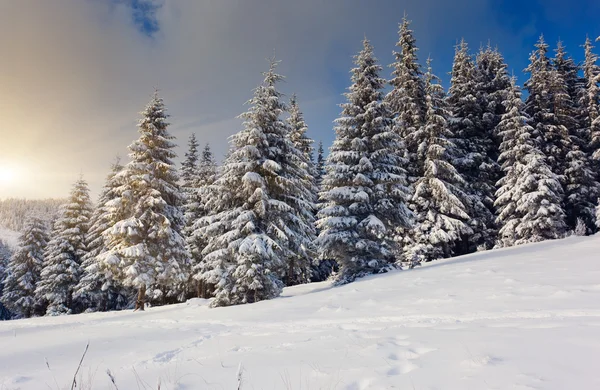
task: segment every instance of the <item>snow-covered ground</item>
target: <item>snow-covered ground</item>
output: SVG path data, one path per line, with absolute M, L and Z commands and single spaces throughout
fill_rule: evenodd
M 82 388 L 113 389 L 105 370 L 113 372 L 119 389 L 157 389 L 160 379 L 162 389 L 237 389 L 237 370 L 241 364 L 244 389 L 600 389 L 600 236 L 556 241 L 435 262 L 414 270 L 370 277 L 342 287 L 332 288 L 325 282 L 286 289 L 280 299 L 249 305 L 209 310 L 204 300 L 193 300 L 185 304 L 150 309 L 145 312 L 119 312 L 0 322 L 0 389 L 70 389 L 72 378 L 88 340 L 90 346 L 80 372 Z

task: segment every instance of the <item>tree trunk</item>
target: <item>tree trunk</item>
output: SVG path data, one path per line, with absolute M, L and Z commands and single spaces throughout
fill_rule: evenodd
M 139 310 L 144 311 L 145 301 L 146 287 L 147 286 L 143 285 L 139 288 L 138 293 L 138 295 L 135 308 L 134 311 L 135 311 Z

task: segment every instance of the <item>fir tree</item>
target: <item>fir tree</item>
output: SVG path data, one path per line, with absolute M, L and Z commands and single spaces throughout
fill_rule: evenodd
M 220 176 L 212 187 L 212 195 L 207 207 L 215 214 L 202 219 L 199 234 L 206 236 L 209 242 L 203 252 L 206 269 L 202 276 L 203 281 L 215 287 L 213 306 L 222 306 L 247 303 L 273 298 L 279 295 L 283 285 L 281 278 L 296 245 L 303 242 L 307 229 L 299 211 L 309 207 L 304 200 L 309 195 L 305 193 L 305 179 L 298 167 L 298 162 L 303 160 L 302 152 L 295 148 L 289 137 L 289 128 L 281 118 L 285 106 L 275 86 L 283 77 L 274 72 L 278 62 L 271 60 L 269 71 L 264 74 L 264 82 L 254 91 L 254 97 L 248 102 L 250 109 L 241 115 L 244 120 L 244 129 L 232 137 L 232 149 L 222 168 Z
M 323 181 L 322 199 L 324 203 L 319 215 L 318 227 L 322 230 L 316 242 L 322 258 L 336 260 L 340 268 L 337 278 L 337 283 L 346 283 L 367 274 L 384 272 L 394 265 L 395 246 L 392 233 L 396 227 L 408 228 L 410 221 L 410 213 L 405 205 L 408 195 L 406 172 L 402 167 L 406 164 L 403 147 L 397 134 L 393 131 L 391 115 L 382 93 L 385 81 L 378 76 L 381 69 L 375 58 L 369 41 L 365 39 L 363 49 L 355 58 L 355 67 L 352 71 L 352 84 L 346 94 L 347 102 L 341 105 L 342 113 L 337 120 L 336 137 L 327 161 L 327 172 Z
M 586 124 L 588 115 L 586 107 L 579 104 L 585 95 L 585 81 L 578 77 L 579 68 L 570 57 L 567 57 L 564 46 L 559 40 L 553 64 L 564 85 L 559 89 L 554 100 L 554 110 L 558 123 L 566 128 L 569 136 L 568 140 L 570 147 L 565 156 L 564 185 L 566 222 L 570 229 L 575 229 L 579 220 L 583 221 L 591 234 L 595 230 L 595 205 L 599 194 L 598 187 L 587 150 L 590 141 L 589 136 L 589 128 Z
M 119 282 L 114 279 L 113 274 L 100 266 L 98 256 L 104 252 L 106 248 L 103 233 L 113 225 L 115 221 L 111 220 L 111 216 L 109 204 L 117 197 L 117 189 L 121 184 L 119 174 L 123 168 L 118 158 L 112 167 L 98 200 L 97 205 L 92 214 L 86 239 L 87 252 L 83 259 L 82 266 L 83 274 L 74 292 L 74 297 L 82 302 L 83 306 L 92 311 L 103 311 L 124 309 L 129 304 L 131 292 L 125 289 Z
M 186 209 L 188 214 L 187 218 L 186 233 L 186 238 L 192 261 L 192 276 L 196 289 L 196 295 L 199 297 L 208 298 L 212 293 L 212 287 L 202 282 L 202 275 L 205 271 L 206 265 L 202 256 L 202 251 L 207 243 L 206 238 L 197 231 L 198 227 L 198 220 L 211 214 L 208 204 L 211 195 L 210 188 L 214 183 L 217 177 L 217 165 L 209 144 L 205 144 L 198 167 L 197 182 L 197 187 L 195 192 L 189 200 Z
M 198 143 L 196 139 L 195 133 L 192 133 L 189 139 L 188 144 L 188 150 L 185 154 L 184 162 L 182 162 L 181 173 L 182 187 L 187 191 L 193 191 L 196 187 L 197 174 L 198 164 Z
M 122 183 L 116 190 L 116 197 L 108 203 L 110 219 L 116 223 L 103 233 L 106 251 L 98 256 L 101 268 L 112 275 L 116 280 L 124 285 L 138 290 L 136 308 L 143 311 L 147 292 L 151 299 L 164 302 L 169 297 L 180 298 L 181 288 L 187 280 L 189 257 L 181 232 L 184 222 L 181 209 L 184 199 L 182 191 L 178 183 L 179 176 L 172 159 L 177 156 L 173 150 L 175 145 L 168 130 L 167 115 L 163 101 L 156 91 L 143 113 L 139 125 L 140 138 L 129 146 L 131 161 L 123 169 L 117 177 Z
M 498 132 L 503 138 L 500 159 L 505 176 L 498 183 L 498 187 L 496 205 L 499 211 L 497 220 L 501 228 L 499 233 L 498 246 L 503 247 L 558 238 L 562 237 L 566 229 L 564 212 L 561 207 L 562 189 L 558 178 L 546 163 L 546 158 L 538 148 L 534 129 L 530 126 L 521 97 L 520 91 L 513 81 L 513 87 L 505 102 L 506 111 L 498 127 Z
M 540 150 L 546 157 L 546 163 L 564 186 L 565 182 L 564 172 L 566 167 L 566 157 L 570 147 L 569 132 L 564 122 L 567 116 L 565 111 L 568 106 L 568 95 L 565 82 L 560 74 L 552 65 L 547 55 L 548 47 L 542 36 L 536 45 L 536 50 L 530 55 L 530 65 L 524 70 L 530 74 L 530 79 L 524 84 L 530 94 L 526 100 L 525 111 L 532 120 L 532 123 Z
M 19 238 L 19 246 L 15 253 L 11 256 L 6 269 L 7 277 L 4 282 L 4 288 L 2 296 L 0 300 L 11 312 L 20 317 L 30 317 L 36 314 L 44 314 L 40 311 L 35 292 L 36 286 L 40 280 L 40 276 L 44 261 L 44 249 L 47 244 L 48 238 L 45 225 L 43 221 L 34 217 L 28 220 L 24 229 Z
M 4 289 L 4 284 L 8 278 L 8 266 L 10 258 L 12 255 L 11 251 L 7 245 L 0 239 L 0 321 L 11 319 L 12 315 L 7 308 L 3 305 L 2 301 L 2 297 Z
M 316 237 L 315 224 L 315 213 L 318 188 L 316 184 L 316 168 L 312 161 L 313 145 L 314 141 L 306 135 L 308 129 L 301 112 L 295 95 L 290 99 L 288 124 L 289 132 L 289 138 L 294 146 L 300 153 L 300 158 L 294 159 L 296 169 L 303 179 L 299 184 L 304 187 L 302 192 L 304 196 L 300 204 L 293 204 L 304 223 L 300 225 L 301 229 L 295 235 L 303 238 L 294 244 L 293 253 L 288 261 L 284 283 L 289 286 L 309 282 L 311 275 L 312 260 L 314 256 L 313 243 Z
M 48 244 L 44 254 L 45 259 L 40 281 L 37 286 L 36 291 L 39 300 L 48 304 L 46 312 L 49 315 L 55 315 L 76 313 L 82 310 L 81 303 L 73 300 L 73 293 L 82 275 L 81 265 L 84 257 L 87 253 L 86 240 L 92 209 L 87 182 L 80 178 L 74 186 L 67 203 L 63 205 L 61 215 L 54 225 L 51 235 L 51 239 Z
M 472 234 L 472 230 L 466 223 L 469 219 L 466 207 L 467 196 L 461 189 L 464 185 L 464 180 L 452 164 L 452 158 L 450 152 L 454 147 L 451 140 L 452 136 L 446 120 L 449 114 L 445 103 L 443 89 L 438 79 L 432 72 L 430 61 L 428 59 L 428 71 L 425 78 L 426 92 L 426 109 L 425 123 L 422 129 L 420 137 L 423 141 L 418 148 L 424 151 L 425 158 L 424 175 L 415 183 L 415 191 L 412 201 L 415 207 L 415 226 L 411 233 L 411 244 L 406 249 L 405 260 L 411 268 L 422 262 L 450 256 L 454 254 L 455 243 L 459 241 L 463 236 Z
M 593 51 L 594 47 L 588 36 L 584 45 L 585 51 L 585 59 L 582 67 L 583 71 L 585 86 L 585 93 L 582 98 L 581 105 L 586 109 L 585 121 L 585 127 L 590 138 L 590 142 L 589 149 L 592 154 L 594 160 L 600 160 L 600 85 L 600 67 L 597 65 L 598 57 Z M 596 170 L 598 166 L 596 163 Z
M 399 29 L 399 40 L 396 45 L 400 50 L 393 53 L 396 61 L 391 65 L 393 78 L 390 82 L 392 89 L 386 96 L 386 100 L 389 104 L 394 120 L 394 129 L 399 134 L 406 145 L 407 155 L 409 162 L 407 166 L 410 183 L 422 176 L 425 156 L 421 153 L 417 153 L 417 146 L 422 142 L 416 136 L 417 131 L 423 126 L 425 113 L 425 90 L 421 67 L 418 62 L 416 41 L 410 28 L 411 23 L 405 14 Z
M 487 106 L 482 106 L 482 96 L 484 92 L 479 87 L 478 83 L 483 77 L 478 77 L 478 72 L 465 41 L 461 40 L 460 44 L 456 48 L 452 72 L 451 84 L 447 101 L 451 116 L 449 120 L 450 133 L 454 135 L 454 143 L 456 148 L 454 165 L 465 181 L 465 192 L 469 195 L 466 203 L 467 213 L 470 217 L 469 224 L 474 232 L 468 237 L 463 237 L 463 242 L 457 247 L 456 254 L 462 254 L 492 247 L 495 240 L 496 232 L 493 204 L 494 200 L 495 184 L 500 170 L 494 158 L 498 153 L 494 151 L 494 141 L 492 128 L 485 125 L 487 121 L 492 119 L 486 116 Z
M 325 164 L 326 160 L 324 154 L 323 142 L 319 140 L 319 144 L 317 152 L 316 168 L 316 181 L 315 179 L 316 184 L 320 191 L 323 177 L 325 174 Z

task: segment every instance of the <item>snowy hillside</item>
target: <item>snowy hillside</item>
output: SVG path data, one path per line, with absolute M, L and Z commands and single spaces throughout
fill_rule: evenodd
M 211 309 L 201 300 L 134 313 L 129 311 L 0 322 L 0 389 L 68 389 L 87 341 L 90 347 L 80 372 L 82 388 L 114 389 L 105 370 L 111 369 L 119 389 L 156 389 L 160 377 L 161 389 L 236 389 L 238 366 L 242 366 L 243 389 L 599 389 L 598 358 L 600 351 L 600 236 L 568 239 L 484 253 L 431 263 L 415 270 L 370 277 L 336 289 L 324 283 L 287 288 L 281 298 L 249 305 Z

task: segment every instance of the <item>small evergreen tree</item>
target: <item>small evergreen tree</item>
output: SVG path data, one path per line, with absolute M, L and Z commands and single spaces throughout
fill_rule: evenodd
M 6 268 L 6 272 L 7 276 L 4 282 L 4 289 L 0 300 L 6 308 L 19 317 L 26 318 L 36 314 L 44 314 L 39 309 L 35 293 L 36 285 L 38 284 L 44 261 L 44 249 L 47 244 L 48 238 L 45 225 L 43 221 L 34 217 L 28 220 L 22 233 L 19 238 L 19 247 L 11 257 Z
M 131 299 L 132 292 L 122 286 L 114 277 L 112 273 L 101 267 L 98 256 L 106 250 L 106 245 L 103 234 L 107 229 L 111 228 L 115 221 L 111 220 L 111 216 L 109 204 L 117 197 L 117 190 L 121 183 L 119 174 L 123 168 L 118 158 L 112 167 L 98 200 L 97 205 L 92 214 L 86 239 L 87 252 L 83 258 L 82 266 L 83 274 L 74 292 L 74 297 L 82 303 L 84 307 L 91 311 L 98 311 L 119 310 L 127 307 Z
M 198 143 L 196 139 L 195 133 L 192 133 L 189 139 L 188 144 L 188 150 L 185 154 L 184 162 L 182 162 L 181 173 L 182 187 L 187 191 L 193 191 L 196 187 L 197 174 L 198 164 Z
M 505 176 L 498 183 L 498 187 L 496 205 L 499 211 L 497 220 L 501 228 L 499 234 L 498 246 L 503 247 L 558 238 L 562 237 L 566 229 L 564 212 L 561 207 L 562 189 L 558 178 L 547 165 L 545 156 L 538 148 L 534 129 L 528 124 L 529 118 L 524 114 L 525 109 L 521 97 L 520 91 L 513 81 L 513 87 L 505 102 L 506 112 L 498 127 L 498 132 L 503 138 L 500 159 Z
M 182 299 L 181 287 L 187 281 L 189 258 L 184 239 L 181 234 L 184 223 L 181 207 L 185 198 L 178 183 L 179 177 L 177 170 L 172 160 L 175 156 L 173 138 L 168 131 L 167 115 L 163 101 L 156 91 L 143 113 L 139 125 L 140 138 L 129 146 L 131 161 L 126 165 L 118 176 L 122 184 L 116 190 L 116 197 L 108 203 L 110 219 L 116 223 L 103 233 L 106 251 L 98 256 L 101 269 L 110 274 L 123 285 L 137 289 L 136 309 L 143 310 L 147 295 L 158 302 L 165 302 L 167 298 Z
M 85 239 L 88 231 L 92 209 L 87 182 L 81 178 L 75 184 L 68 201 L 62 208 L 61 215 L 54 225 L 51 236 L 44 254 L 45 259 L 39 283 L 37 284 L 36 293 L 40 302 L 48 302 L 46 314 L 51 315 L 71 314 L 79 312 L 83 309 L 80 302 L 73 300 L 73 293 L 82 275 L 82 270 L 81 266 L 83 259 L 87 252 Z
M 411 233 L 411 243 L 406 249 L 405 260 L 411 268 L 423 262 L 453 256 L 455 243 L 465 236 L 473 233 L 467 222 L 469 218 L 465 204 L 468 197 L 461 189 L 464 184 L 464 180 L 452 164 L 452 160 L 450 152 L 454 147 L 451 141 L 452 135 L 448 128 L 446 119 L 449 114 L 446 107 L 443 90 L 438 79 L 433 73 L 428 59 L 428 71 L 425 78 L 426 92 L 426 110 L 425 124 L 421 130 L 420 138 L 424 140 L 418 149 L 425 151 L 425 170 L 423 176 L 417 181 L 412 201 L 415 207 L 416 224 Z
M 8 265 L 10 258 L 12 255 L 11 251 L 7 245 L 0 239 L 0 321 L 9 319 L 13 316 L 8 309 L 3 305 L 2 301 L 2 297 L 4 289 L 4 284 L 8 278 Z
M 319 141 L 318 151 L 317 151 L 316 174 L 316 178 L 315 182 L 320 191 L 322 180 L 322 179 L 325 174 L 325 161 L 324 150 L 322 141 Z
M 588 36 L 584 45 L 585 51 L 585 59 L 582 67 L 583 71 L 585 86 L 585 93 L 582 98 L 581 105 L 586 108 L 585 117 L 585 126 L 590 138 L 590 142 L 589 149 L 592 154 L 594 160 L 600 160 L 600 84 L 600 67 L 597 65 L 598 57 L 593 51 L 594 47 Z
M 352 84 L 346 94 L 347 102 L 342 105 L 342 112 L 336 127 L 336 139 L 327 160 L 327 172 L 323 181 L 322 200 L 324 204 L 319 213 L 318 227 L 322 230 L 316 242 L 322 258 L 336 260 L 340 268 L 337 278 L 337 283 L 346 283 L 366 274 L 384 272 L 395 265 L 395 246 L 392 233 L 396 227 L 408 228 L 410 224 L 410 213 L 405 204 L 409 196 L 407 185 L 406 172 L 403 167 L 406 163 L 404 150 L 397 133 L 393 131 L 391 115 L 382 93 L 385 82 L 379 75 L 381 68 L 377 63 L 369 41 L 364 39 L 363 49 L 355 58 L 356 67 L 352 71 Z

